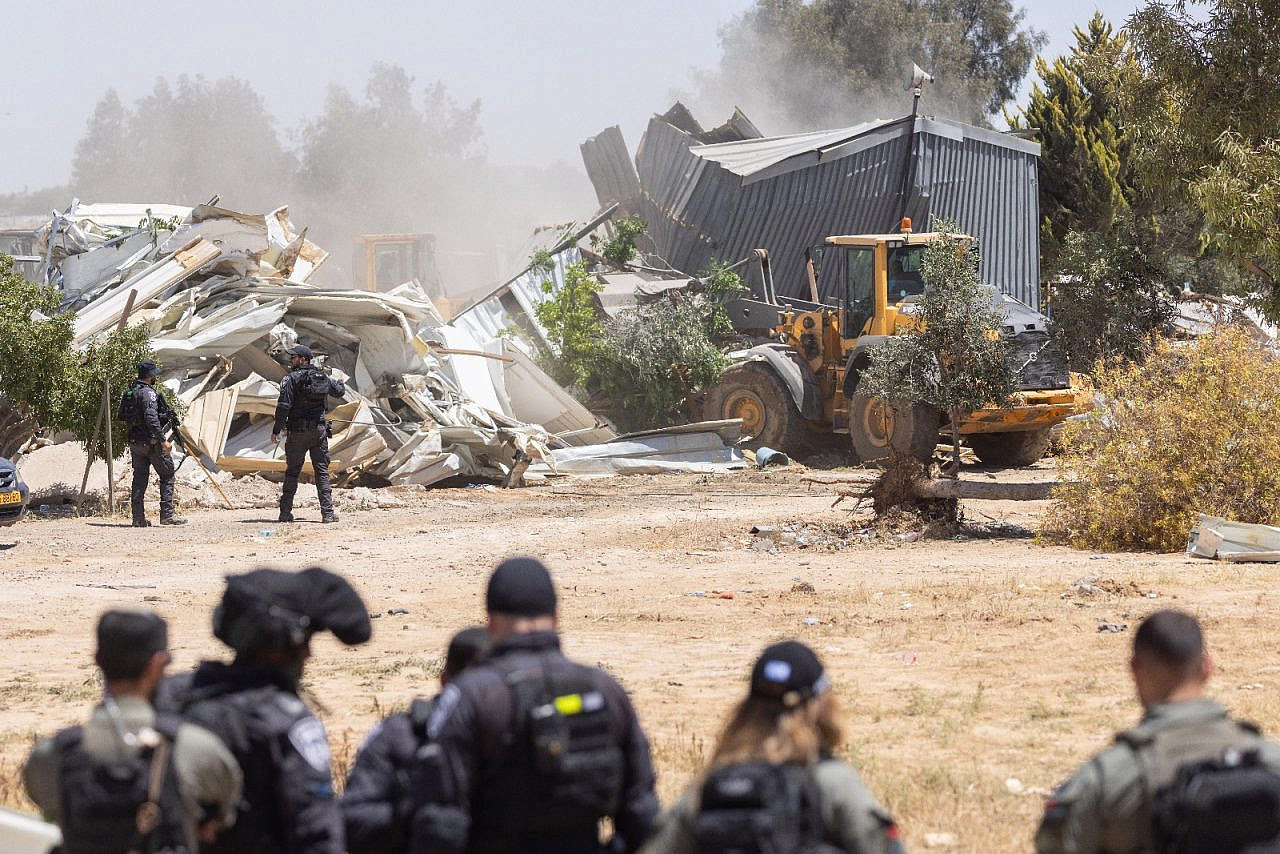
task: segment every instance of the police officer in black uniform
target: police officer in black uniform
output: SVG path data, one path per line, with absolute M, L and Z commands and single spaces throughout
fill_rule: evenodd
M 407 850 L 411 767 L 416 754 L 428 745 L 426 727 L 439 695 L 432 699 L 414 698 L 407 712 L 389 716 L 372 731 L 360 749 L 346 783 L 342 800 L 349 854 L 398 854 Z M 450 641 L 440 679 L 443 688 L 485 654 L 490 643 L 485 627 L 470 627 L 459 632 Z
M 468 852 L 472 854 L 598 854 L 603 850 L 634 852 L 646 839 L 658 809 L 649 746 L 625 690 L 605 671 L 571 662 L 561 652 L 557 633 L 556 594 L 546 566 L 531 558 L 512 558 L 499 565 L 490 578 L 486 595 L 489 633 L 493 643 L 488 659 L 459 675 L 442 691 L 428 724 L 429 747 L 414 765 L 414 807 L 410 846 L 412 852 Z M 607 849 L 599 841 L 599 821 L 606 816 L 613 820 L 614 835 Z
M 298 696 L 299 681 L 310 652 L 310 638 L 316 631 L 329 630 L 345 645 L 363 644 L 371 637 L 371 625 L 364 602 L 345 579 L 319 567 L 292 573 L 267 568 L 228 577 L 227 588 L 213 618 L 214 635 L 236 651 L 234 662 L 205 661 L 191 674 L 167 681 L 159 705 L 175 711 L 219 736 L 239 762 L 244 776 L 244 795 L 235 824 L 202 850 L 219 854 L 340 854 L 345 850 L 342 815 L 332 787 L 329 750 L 323 726 Z
M 172 444 L 165 437 L 167 432 L 174 431 L 176 437 L 177 417 L 154 387 L 159 369 L 154 361 L 146 360 L 137 365 L 138 378 L 122 396 L 118 415 L 127 425 L 133 471 L 131 498 L 132 523 L 134 527 L 147 527 L 151 524 L 145 517 L 145 495 L 152 467 L 159 478 L 160 504 L 160 525 L 183 525 L 187 520 L 176 515 L 174 506 L 175 468 L 171 454 Z
M 288 349 L 291 371 L 282 379 L 271 442 L 278 445 L 282 429 L 287 431 L 285 442 L 286 469 L 280 505 L 279 522 L 293 522 L 292 507 L 302 467 L 309 452 L 312 463 L 323 522 L 338 522 L 338 517 L 333 507 L 329 472 L 328 425 L 324 418 L 327 396 L 342 397 L 345 393 L 345 384 L 340 380 L 333 379 L 311 363 L 313 352 L 303 344 Z

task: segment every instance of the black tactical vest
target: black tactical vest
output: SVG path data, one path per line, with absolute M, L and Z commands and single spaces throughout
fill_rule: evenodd
M 184 823 L 184 811 L 173 761 L 173 746 L 181 720 L 171 715 L 157 714 L 153 727 L 163 740 L 162 746 L 142 748 L 134 757 L 118 761 L 104 760 L 90 755 L 83 745 L 83 729 L 78 726 L 63 730 L 54 739 L 58 757 L 63 841 L 60 851 L 64 854 L 120 854 L 126 852 L 141 854 L 186 854 L 190 851 Z M 151 792 L 156 774 L 161 775 L 159 797 L 152 803 Z
M 202 697 L 197 689 L 183 700 L 183 717 L 215 734 L 235 757 L 243 773 L 243 792 L 234 826 L 222 830 L 214 843 L 202 845 L 201 854 L 282 854 L 285 835 L 279 812 L 275 807 L 280 769 L 280 734 L 288 730 L 290 723 L 276 704 L 279 687 L 264 686 L 236 692 Z
M 505 747 L 505 758 L 491 779 L 482 781 L 474 803 L 469 851 L 540 850 L 569 852 L 598 850 L 598 820 L 616 813 L 623 792 L 624 754 L 595 670 L 569 661 L 558 655 L 542 655 L 532 662 L 527 656 L 518 655 L 491 660 L 512 693 L 513 716 Z

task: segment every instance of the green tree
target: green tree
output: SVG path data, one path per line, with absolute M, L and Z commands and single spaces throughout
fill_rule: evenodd
M 602 256 L 616 267 L 623 268 L 635 257 L 637 251 L 636 240 L 647 231 L 647 226 L 643 219 L 637 217 L 620 219 L 613 223 L 614 235 L 604 246 L 601 251 Z
M 921 269 L 926 288 L 915 308 L 916 325 L 871 348 L 869 364 L 859 379 L 858 392 L 895 404 L 923 404 L 949 415 L 954 450 L 952 474 L 959 474 L 959 422 L 965 413 L 990 405 L 1006 405 L 1018 384 L 1016 374 L 1008 359 L 1008 346 L 1000 331 L 1005 320 L 979 277 L 980 257 L 976 241 L 957 235 L 954 221 L 935 221 L 933 228 L 946 236 L 927 247 Z
M 1126 219 L 1134 193 L 1128 162 L 1128 144 L 1119 128 L 1112 88 L 1115 80 L 1097 81 L 1086 72 L 1091 57 L 1101 53 L 1121 63 L 1127 56 L 1131 72 L 1134 67 L 1122 33 L 1116 33 L 1100 13 L 1095 13 L 1085 29 L 1074 28 L 1076 43 L 1067 55 L 1048 61 L 1039 56 L 1035 61 L 1039 81 L 1033 84 L 1028 103 L 1016 114 L 1006 115 L 1012 129 L 1038 128 L 1041 145 L 1039 195 L 1042 218 L 1041 243 L 1042 269 L 1052 274 L 1059 270 L 1058 256 L 1069 231 L 1102 235 L 1112 235 L 1118 221 Z
M 551 344 L 551 352 L 543 355 L 543 367 L 560 385 L 583 389 L 593 374 L 603 348 L 604 335 L 596 296 L 604 286 L 590 273 L 585 260 L 571 264 L 566 268 L 564 285 L 557 290 L 553 281 L 545 280 L 541 288 L 547 297 L 534 309 L 537 319 L 547 333 Z M 551 258 L 545 251 L 535 254 L 529 266 L 536 272 L 550 273 Z
M 1141 359 L 1149 350 L 1152 333 L 1166 329 L 1173 316 L 1173 304 L 1162 282 L 1167 272 L 1152 249 L 1151 235 L 1140 235 L 1130 222 L 1128 227 L 1113 232 L 1076 230 L 1069 231 L 1060 252 L 1059 267 L 1065 274 L 1049 288 L 1048 305 L 1052 317 L 1051 333 L 1073 370 L 1092 373 L 1101 360 L 1114 356 L 1133 361 Z
M 269 210 L 279 205 L 292 186 L 296 162 L 282 144 L 262 98 L 248 82 L 232 77 L 210 81 L 202 76 L 180 76 L 172 82 L 159 78 L 150 93 L 126 107 L 110 88 L 97 105 L 77 146 L 72 165 L 74 194 L 86 200 L 126 200 L 197 204 L 219 193 L 228 205 L 249 210 Z
M 118 396 L 136 376 L 136 363 L 152 355 L 146 325 L 137 324 L 95 340 L 80 353 L 72 349 L 74 314 L 57 312 L 61 294 L 51 287 L 32 284 L 14 272 L 12 258 L 0 254 L 0 394 L 41 428 L 71 433 L 88 448 L 99 416 L 104 381 L 110 379 L 113 399 L 110 403 L 110 415 L 114 418 Z M 124 439 L 125 425 L 116 421 L 114 450 L 117 456 L 128 446 Z M 90 451 L 100 459 L 106 456 L 105 433 Z
M 1273 316 L 1280 316 L 1280 302 L 1276 296 L 1280 259 L 1276 254 L 1274 236 L 1280 198 L 1273 189 L 1280 181 L 1280 160 L 1274 149 L 1280 122 L 1280 99 L 1275 97 L 1275 81 L 1280 78 L 1280 18 L 1269 0 L 1213 0 L 1203 15 L 1190 11 L 1185 0 L 1148 1 L 1128 21 L 1129 38 L 1140 73 L 1117 92 L 1124 131 L 1132 141 L 1133 164 L 1145 187 L 1166 209 L 1191 209 L 1202 215 L 1197 223 L 1201 244 L 1224 252 L 1251 273 Z M 1114 74 L 1115 64 L 1102 58 L 1092 72 L 1101 78 Z
M 788 130 L 847 124 L 884 113 L 903 114 L 908 101 L 901 89 L 914 61 L 937 76 L 928 96 L 935 109 L 957 119 L 982 123 L 1013 97 L 1045 36 L 1023 25 L 1024 13 L 1007 0 L 759 0 L 721 30 L 722 57 L 719 72 L 704 79 L 704 96 L 725 105 L 739 103 L 751 113 L 765 115 Z

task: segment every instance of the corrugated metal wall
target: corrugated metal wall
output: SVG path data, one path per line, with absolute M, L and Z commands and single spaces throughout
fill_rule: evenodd
M 741 177 L 689 151 L 693 138 L 656 117 L 651 121 L 635 160 L 642 190 L 642 212 L 660 254 L 675 268 L 692 274 L 704 269 L 710 260 L 737 261 L 759 246 L 768 249 L 772 257 L 775 283 L 780 296 L 808 297 L 803 251 L 829 235 L 890 231 L 899 214 L 898 191 L 910 136 L 905 133 L 847 156 L 744 185 Z M 922 231 L 933 214 L 956 219 L 962 229 L 983 239 L 984 279 L 1034 308 L 1039 306 L 1037 156 L 955 134 L 956 139 L 924 131 L 917 133 L 916 168 L 906 212 Z

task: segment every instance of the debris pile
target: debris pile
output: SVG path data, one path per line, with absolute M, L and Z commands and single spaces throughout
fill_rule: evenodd
M 533 347 L 510 331 L 542 336 L 533 309 L 543 296 L 541 279 L 526 271 L 447 324 L 417 279 L 383 292 L 324 287 L 314 279 L 329 254 L 293 227 L 285 207 L 264 215 L 248 214 L 208 204 L 196 206 L 74 204 L 39 230 L 40 277 L 64 291 L 63 310 L 76 310 L 75 346 L 83 347 L 125 318 L 146 324 L 165 387 L 186 409 L 181 428 L 190 448 L 204 457 L 212 470 L 241 475 L 283 473 L 286 461 L 269 439 L 287 348 L 302 342 L 316 353 L 315 362 L 346 381 L 346 398 L 330 412 L 332 469 L 338 486 L 428 485 L 456 476 L 509 480 L 554 474 L 562 468 L 601 472 L 660 469 L 661 459 L 676 467 L 740 464 L 742 458 L 721 439 L 726 425 L 714 425 L 662 445 L 597 447 L 618 437 L 535 365 Z M 586 228 L 560 238 L 555 245 L 555 287 L 562 285 L 565 267 L 580 257 L 577 241 L 609 218 L 607 212 Z

